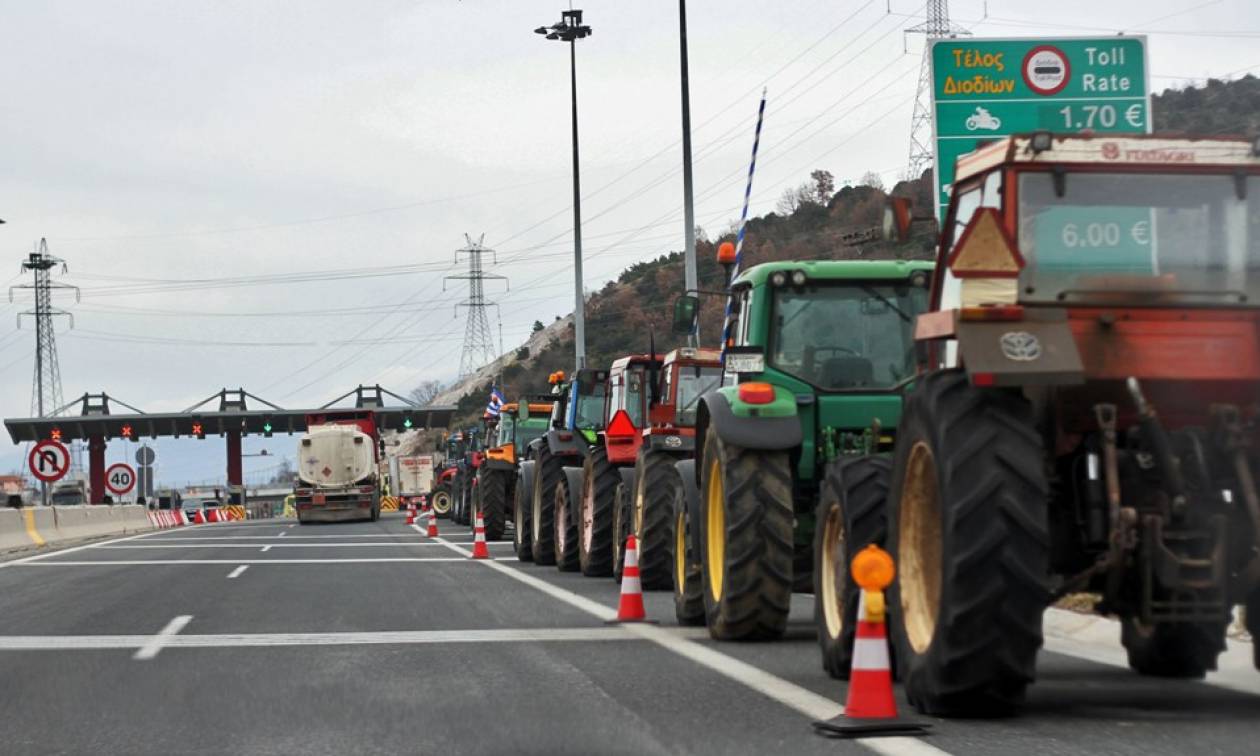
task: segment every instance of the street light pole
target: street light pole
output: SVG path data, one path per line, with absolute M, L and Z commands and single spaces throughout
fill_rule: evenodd
M 540 27 L 534 31 L 550 40 L 560 40 L 570 43 L 572 140 L 573 170 L 574 247 L 575 301 L 574 321 L 575 329 L 575 361 L 577 370 L 584 369 L 586 361 L 585 336 L 584 293 L 582 266 L 581 216 L 577 96 L 576 77 L 576 41 L 590 35 L 592 31 L 590 26 L 582 24 L 582 10 L 577 10 L 562 11 L 562 21 L 549 27 Z
M 684 269 L 685 293 L 695 294 L 698 289 L 694 209 L 689 92 L 689 75 L 686 12 L 685 0 L 679 0 L 680 24 L 680 46 L 683 164 L 685 244 Z M 699 345 L 699 317 L 693 319 L 693 330 L 689 337 L 692 347 Z

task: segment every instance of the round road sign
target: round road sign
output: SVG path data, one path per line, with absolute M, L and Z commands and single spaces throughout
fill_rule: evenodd
M 1046 96 L 1056 94 L 1067 86 L 1070 75 L 1070 65 L 1066 55 L 1059 48 L 1049 45 L 1041 45 L 1030 50 L 1023 60 L 1022 69 L 1023 78 L 1027 86 L 1038 94 Z
M 146 446 L 142 446 L 135 452 L 135 459 L 138 464 L 142 466 L 147 466 L 152 465 L 155 460 L 155 451 L 150 447 Z
M 70 454 L 68 448 L 58 441 L 45 440 L 36 444 L 31 450 L 28 457 L 28 466 L 34 476 L 43 482 L 53 482 L 65 476 L 70 467 Z
M 125 463 L 116 463 L 106 469 L 105 480 L 105 486 L 110 492 L 120 495 L 128 494 L 134 487 L 136 483 L 136 475 L 132 467 Z

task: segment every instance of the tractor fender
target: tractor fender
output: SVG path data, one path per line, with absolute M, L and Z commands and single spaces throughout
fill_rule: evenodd
M 1096 339 L 1089 342 L 1087 354 L 1083 356 L 1065 315 L 1050 311 L 1016 322 L 958 321 L 954 327 L 961 361 L 974 384 L 1007 387 L 1066 385 L 1078 385 L 1084 382 L 1084 361 L 1104 365 L 1112 348 L 1107 339 Z M 983 384 L 977 384 L 976 374 L 984 375 Z
M 554 456 L 583 456 L 587 445 L 586 441 L 580 432 L 561 429 L 551 429 L 546 436 L 546 440 L 550 453 Z M 561 436 L 567 436 L 569 440 L 564 440 Z
M 779 416 L 762 416 L 740 415 L 733 411 L 728 393 L 733 393 L 734 386 L 708 392 L 701 400 L 697 421 L 696 447 L 698 456 L 703 454 L 703 439 L 710 426 L 724 443 L 744 448 L 772 451 L 783 451 L 797 448 L 802 444 L 803 438 L 799 417 L 795 414 Z M 775 386 L 775 391 L 779 394 L 783 390 Z
M 510 461 L 492 458 L 488 458 L 482 465 L 482 469 L 489 471 L 493 470 L 502 471 L 512 471 L 516 469 L 516 465 Z
M 690 545 L 693 549 L 692 553 L 698 555 L 700 551 L 700 497 L 699 488 L 697 484 L 696 459 L 688 459 L 677 462 L 675 466 L 681 479 L 682 490 L 682 496 L 675 500 L 678 505 L 685 508 L 687 520 L 691 525 L 689 532 Z
M 566 466 L 561 469 L 566 482 L 569 501 L 568 506 L 568 512 L 571 524 L 575 526 L 579 525 L 579 514 L 583 492 L 584 467 L 576 467 Z

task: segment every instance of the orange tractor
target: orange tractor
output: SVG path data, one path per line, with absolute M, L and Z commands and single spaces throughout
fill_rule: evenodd
M 1255 484 L 1260 396 L 1260 144 L 1244 140 L 1114 136 L 1061 136 L 1042 132 L 1003 138 L 961 158 L 943 226 L 929 312 L 918 317 L 915 334 L 922 367 L 898 425 L 893 462 L 885 474 L 887 543 L 899 570 L 888 597 L 896 662 L 910 701 L 922 712 L 944 715 L 994 714 L 1014 709 L 1033 680 L 1045 607 L 1068 594 L 1090 594 L 1100 612 L 1118 617 L 1130 666 L 1140 674 L 1198 678 L 1216 665 L 1234 605 L 1246 604 L 1249 630 L 1260 633 L 1260 497 Z M 831 495 L 840 501 L 824 548 L 843 555 L 847 501 L 869 496 L 870 475 L 849 481 L 843 468 Z M 850 583 L 839 558 L 837 591 Z M 850 622 L 855 606 L 840 613 Z

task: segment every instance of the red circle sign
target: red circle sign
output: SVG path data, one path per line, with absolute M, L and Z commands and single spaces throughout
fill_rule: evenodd
M 66 475 L 70 467 L 70 454 L 68 448 L 60 442 L 51 440 L 45 440 L 36 444 L 31 450 L 28 456 L 28 466 L 33 475 L 40 480 L 46 482 L 53 482 L 60 479 Z
M 117 463 L 107 468 L 105 474 L 105 486 L 110 492 L 120 495 L 128 494 L 136 485 L 136 475 L 134 469 L 126 463 Z
M 1056 94 L 1066 87 L 1070 78 L 1071 68 L 1067 56 L 1059 48 L 1049 45 L 1039 45 L 1030 50 L 1023 59 L 1022 68 L 1023 79 L 1027 86 L 1036 93 L 1045 96 Z

